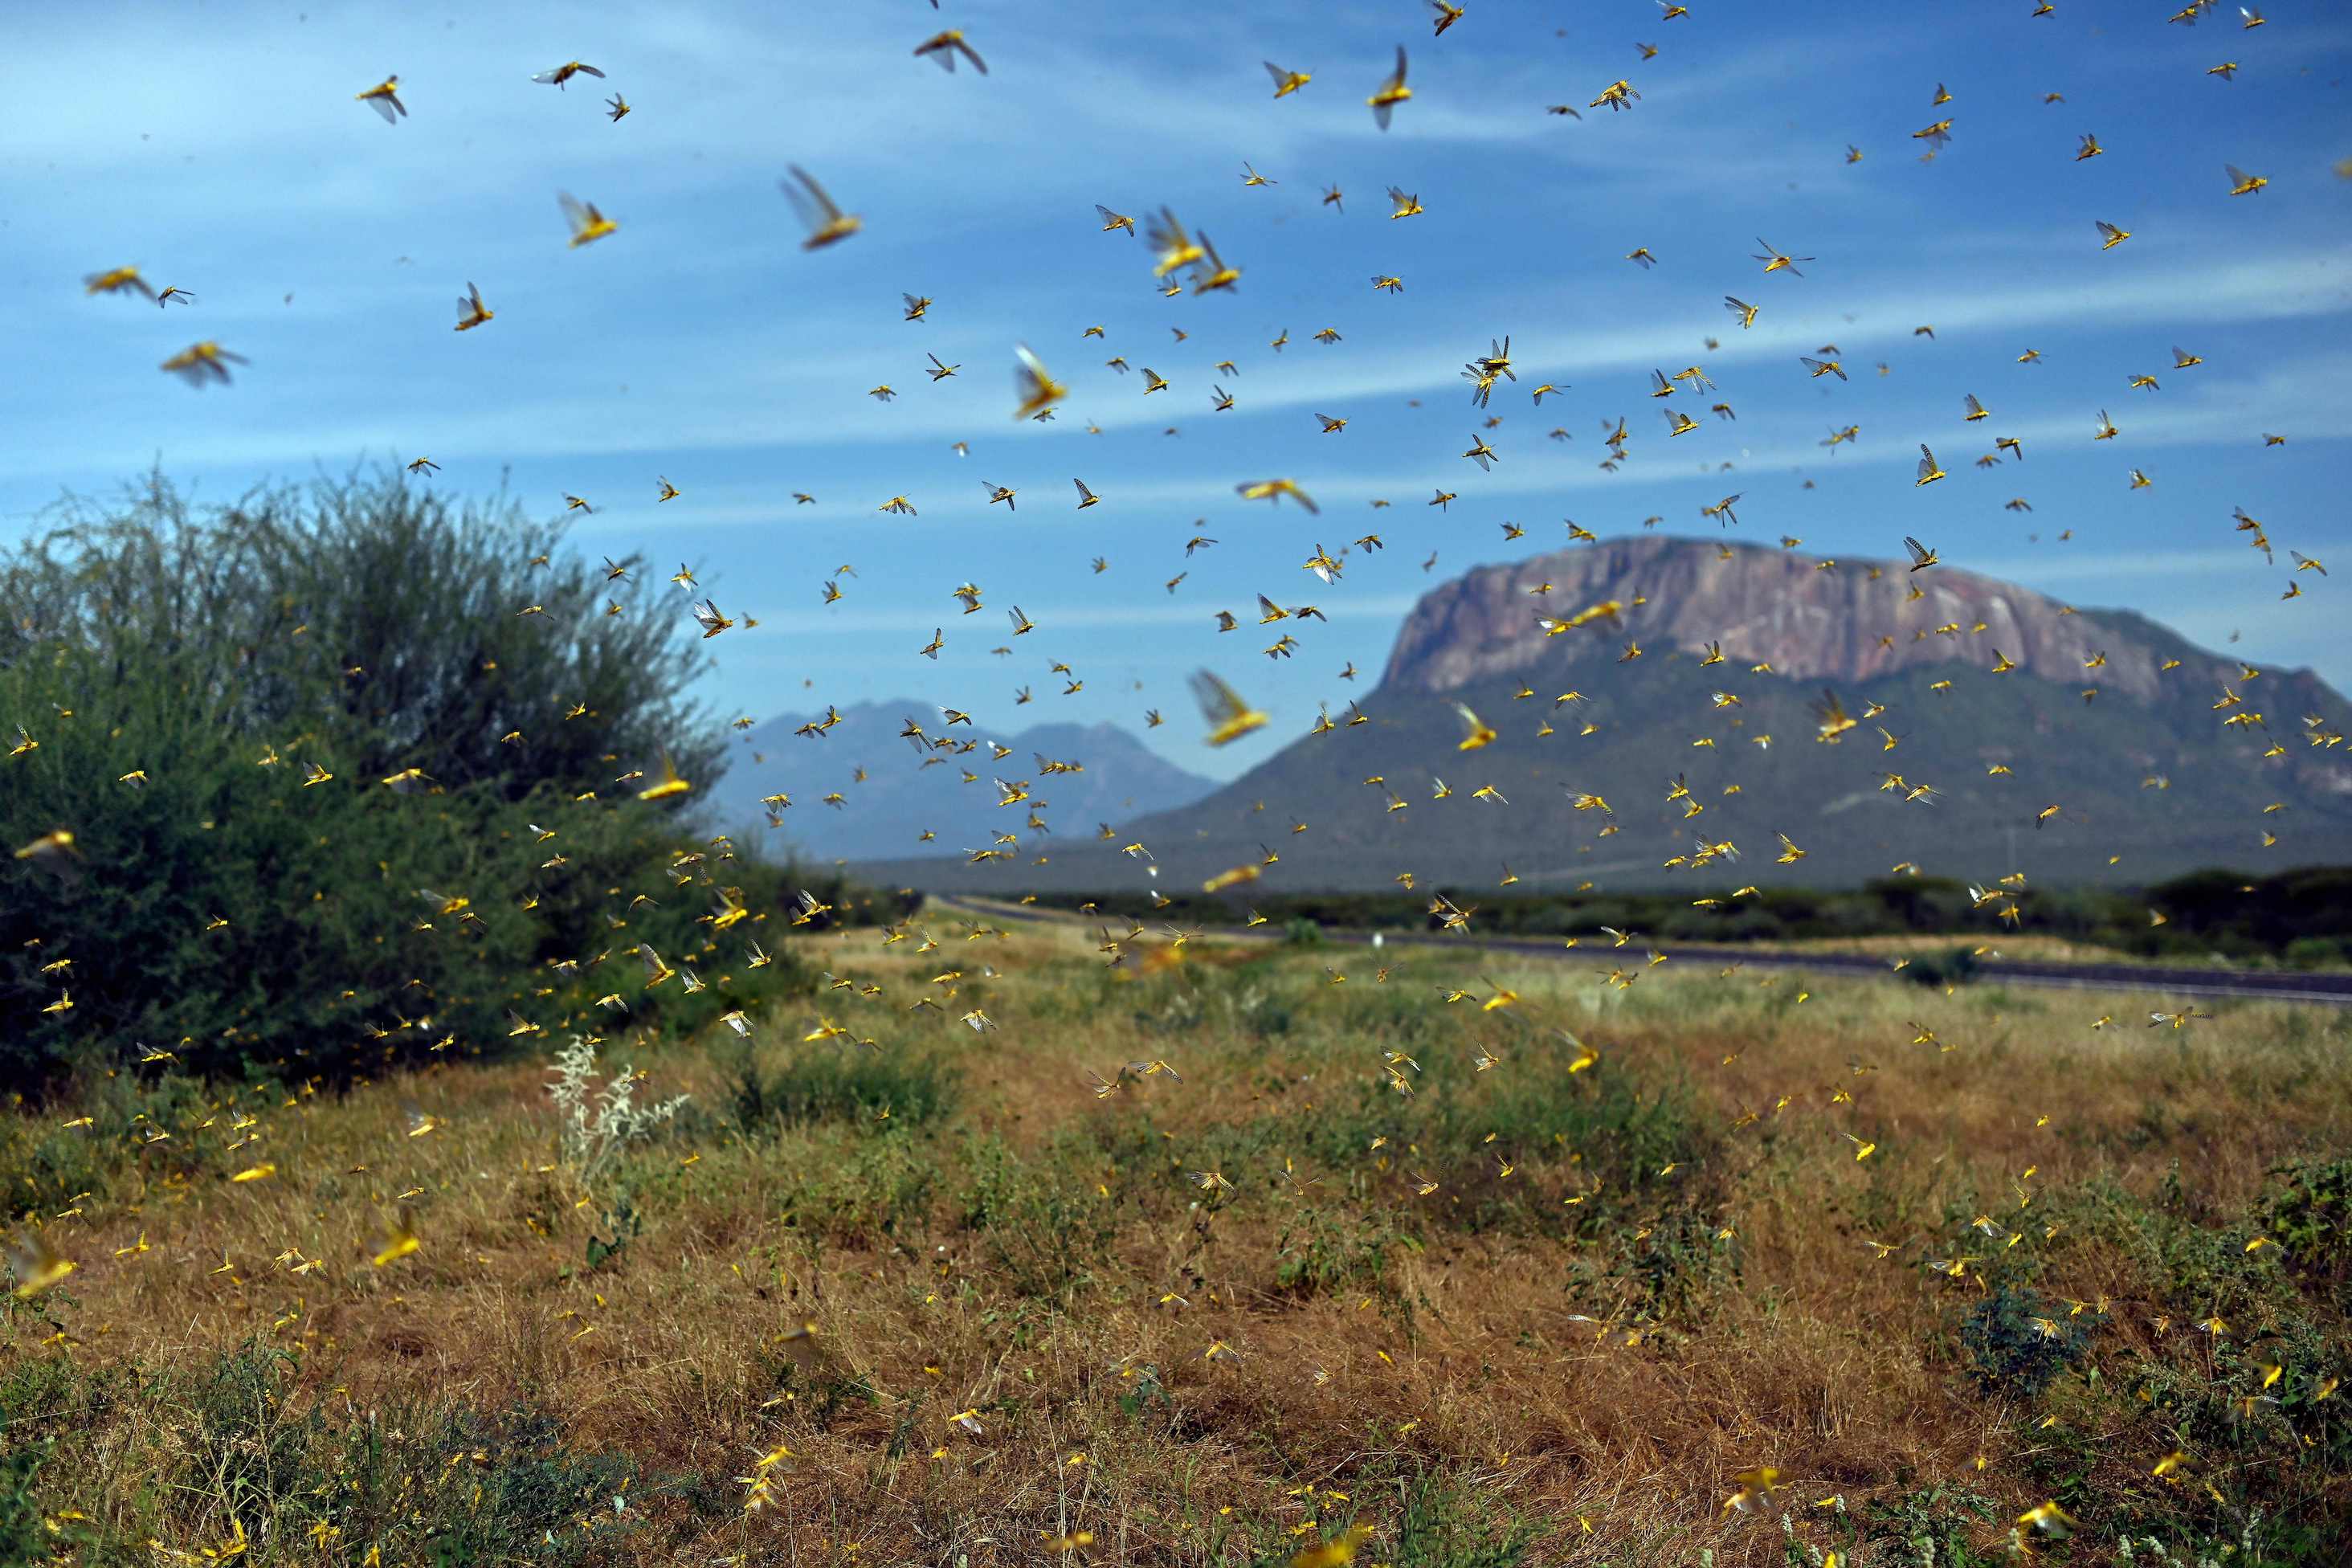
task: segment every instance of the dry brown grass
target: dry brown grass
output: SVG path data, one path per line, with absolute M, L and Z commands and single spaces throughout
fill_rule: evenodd
M 2256 1506 L 2310 1519 L 2344 1507 L 2341 1417 L 2315 1405 L 2250 1422 L 2207 1473 L 2221 1501 L 2147 1478 L 2184 1423 L 2219 1449 L 2178 1399 L 2242 1393 L 2253 1347 L 2273 1344 L 2305 1383 L 2342 1365 L 2341 1297 L 2240 1247 L 2274 1164 L 2352 1151 L 2352 1063 L 2342 1017 L 2279 1005 L 2222 1005 L 2185 1030 L 2145 1027 L 2149 999 L 1652 970 L 1622 990 L 1598 976 L 1633 950 L 1564 963 L 1415 950 L 1380 984 L 1373 955 L 1144 942 L 1116 974 L 1073 926 L 973 940 L 943 917 L 933 952 L 861 931 L 795 942 L 803 963 L 862 983 L 763 1023 L 763 1070 L 781 1078 L 842 1047 L 799 1042 L 822 1014 L 876 1038 L 895 1070 L 960 1074 L 952 1113 L 917 1122 L 865 1110 L 791 1126 L 734 1123 L 737 1054 L 723 1041 L 614 1043 L 690 1112 L 586 1187 L 558 1163 L 541 1061 L 459 1062 L 340 1093 L 94 1094 L 92 1130 L 61 1132 L 58 1110 L 0 1129 L 0 1170 L 77 1272 L 6 1321 L 7 1439 L 58 1438 L 30 1495 L 88 1562 L 218 1546 L 242 1526 L 253 1561 L 432 1562 L 433 1527 L 360 1537 L 347 1450 L 312 1436 L 299 1484 L 264 1488 L 220 1458 L 313 1417 L 326 1434 L 424 1424 L 432 1411 L 539 1412 L 572 1452 L 624 1461 L 630 1483 L 559 1473 L 556 1561 L 1045 1562 L 1047 1535 L 1089 1530 L 1095 1562 L 1234 1563 L 1279 1558 L 1359 1515 L 1380 1527 L 1364 1560 L 1470 1564 L 1479 1528 L 1536 1527 L 1533 1563 L 1778 1561 L 1779 1523 L 1723 1519 L 1735 1471 L 1777 1466 L 1798 1536 L 1861 1562 L 1903 1561 L 1866 1509 L 1948 1481 L 1992 1498 L 2002 1518 L 1956 1527 L 1990 1551 L 2014 1513 L 2065 1488 L 2088 1532 L 2141 1521 L 2218 1540 Z M 2028 1279 L 2045 1300 L 2092 1302 L 2086 1366 L 2036 1394 L 1980 1388 L 1957 1334 L 1969 1309 Z M 261 1427 L 223 1439 L 210 1367 L 251 1342 L 293 1352 Z M 1084 1073 L 1163 1057 L 1181 1072 L 1098 1100 Z M 502 1462 L 416 1450 L 415 1506 L 435 1520 L 425 1468 L 489 1477 Z M 407 1205 L 423 1247 L 379 1268 L 382 1216 Z M 1424 1068 L 1410 1100 L 1379 1089 L 1381 1049 L 1410 1052 Z M 640 1226 L 601 1268 L 584 1252 L 625 1199 Z M 767 1507 L 747 1515 L 740 1476 L 781 1445 Z M 1207 1203 L 1181 1173 L 1218 1161 L 1237 1191 Z M 1600 1066 L 1571 1077 L 1558 1026 L 1601 1047 Z M 1520 997 L 1495 1013 L 1439 999 L 1450 984 Z M 965 972 L 945 1010 L 906 1010 L 947 969 Z M 954 1019 L 977 1000 L 1003 1027 L 977 1037 Z M 2023 1236 L 2010 1248 L 1968 1226 L 1979 1213 Z M 1958 1280 L 1921 1267 L 1958 1252 L 1980 1258 Z M 137 1108 L 173 1138 L 141 1148 Z M 2190 1325 L 2218 1310 L 2231 1325 L 2220 1342 Z M 1502 1057 L 1486 1073 L 1469 1065 L 1474 1037 Z M 410 1107 L 444 1123 L 408 1138 Z

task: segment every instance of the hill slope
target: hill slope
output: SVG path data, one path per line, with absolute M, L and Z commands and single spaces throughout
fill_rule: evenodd
M 945 725 L 930 703 L 908 700 L 853 705 L 820 741 L 794 734 L 818 714 L 779 717 L 748 731 L 714 796 L 721 822 L 730 827 L 765 819 L 761 797 L 783 790 L 793 796 L 780 830 L 746 837 L 775 857 L 790 850 L 808 858 L 869 858 L 954 852 L 988 844 L 997 833 L 1025 828 L 1023 807 L 999 808 L 992 776 L 1030 780 L 1042 815 L 1067 834 L 1093 830 L 1098 821 L 1125 821 L 1195 802 L 1214 784 L 1174 765 L 1113 724 L 1043 723 L 1008 732 L 999 727 Z M 931 735 L 958 737 L 959 752 L 938 752 L 934 766 L 899 734 L 908 716 L 923 722 Z M 1083 765 L 1083 773 L 1043 774 L 1037 757 Z M 834 792 L 844 797 L 838 807 L 823 803 Z M 931 843 L 918 842 L 926 828 L 937 835 Z
M 2266 670 L 2211 653 L 2136 615 L 2074 610 L 2025 589 L 1969 574 L 1850 560 L 1832 567 L 1790 551 L 1638 538 L 1475 572 L 1424 596 L 1402 626 L 1380 689 L 1362 700 L 1367 722 L 1303 737 L 1232 784 L 1182 808 L 1121 825 L 1121 841 L 1143 840 L 1171 889 L 1276 852 L 1266 883 L 1295 889 L 1383 887 L 1408 870 L 1422 883 L 1491 889 L 1508 868 L 1531 888 L 1671 886 L 1696 836 L 1736 843 L 1743 858 L 1698 874 L 1707 883 L 1851 884 L 1907 860 L 1930 873 L 1985 880 L 2021 868 L 2038 880 L 2147 881 L 2213 863 L 2264 868 L 2352 858 L 2352 761 L 2342 747 L 2309 743 L 2306 715 L 2335 734 L 2348 721 L 2344 700 L 2307 671 Z M 1142 862 L 1063 843 L 1042 866 L 1032 857 L 927 877 L 925 887 L 1103 888 L 1135 886 Z M 1831 688 L 1856 726 L 1824 744 L 1811 709 Z M 1612 599 L 1620 609 L 1579 630 L 1548 637 L 1532 605 L 1561 619 Z M 1499 733 L 1493 744 L 1465 752 L 1455 703 L 1465 700 Z M 1612 812 L 1572 809 L 1570 791 L 1605 797 Z M 1779 865 L 1783 832 L 1806 854 Z M 1508 805 L 1473 798 L 1492 784 Z

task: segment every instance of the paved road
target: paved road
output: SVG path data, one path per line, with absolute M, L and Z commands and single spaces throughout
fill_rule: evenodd
M 1976 981 L 2028 986 L 2148 993 L 2160 997 L 2237 997 L 2352 1006 L 2352 973 L 2239 971 L 2114 963 L 2057 963 L 1989 957 L 1981 963 Z M 1734 946 L 1644 945 L 1642 952 L 1663 952 L 1670 960 L 1696 964 L 1734 963 L 1755 968 L 1799 969 L 1891 977 L 1888 959 L 1870 954 L 1767 951 Z M 1588 960 L 1613 951 L 1606 945 L 1564 949 L 1557 940 L 1477 937 L 1469 939 L 1483 948 L 1543 957 Z M 932 900 L 976 915 L 1027 921 L 1075 920 L 1066 913 L 934 894 Z M 1386 945 L 1460 945 L 1465 939 L 1418 931 L 1381 932 Z M 1325 940 L 1344 944 L 1369 945 L 1370 932 L 1325 928 Z M 1276 938 L 1275 931 L 1218 928 L 1213 933 L 1244 940 Z

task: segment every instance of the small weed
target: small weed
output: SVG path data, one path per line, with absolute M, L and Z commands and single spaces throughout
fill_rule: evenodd
M 1982 1527 L 2000 1517 L 1994 1500 L 1958 1485 L 1937 1483 L 1895 1498 L 1870 1501 L 1863 1510 L 1865 1535 L 1877 1545 L 1878 1554 L 1872 1560 L 1896 1568 L 1964 1568 L 1998 1560 L 1974 1550 L 1970 1538 L 1982 1534 Z
M 1614 1273 L 1633 1282 L 1645 1316 L 1654 1321 L 1689 1323 L 1698 1321 L 1713 1307 L 1721 1291 L 1737 1287 L 1738 1264 L 1736 1237 L 1721 1237 L 1719 1226 L 1691 1208 L 1672 1208 L 1643 1227 L 1646 1232 L 1623 1257 Z
M 565 1446 L 553 1418 L 523 1405 L 493 1413 L 461 1406 L 381 1413 L 321 1436 L 306 1494 L 320 1521 L 336 1530 L 351 1562 L 374 1549 L 439 1568 L 487 1568 L 523 1558 L 561 1568 L 623 1552 L 608 1539 L 635 1527 L 626 1491 L 633 1467 L 618 1457 L 574 1453 Z
M 880 1236 L 919 1233 L 925 1224 L 940 1174 L 939 1167 L 919 1149 L 911 1133 L 895 1132 L 857 1140 L 837 1157 L 806 1162 L 798 1182 L 784 1194 L 782 1213 L 786 1225 L 843 1246 L 866 1246 Z
M 969 1158 L 970 1176 L 961 1202 L 962 1226 L 980 1236 L 1019 1294 L 1045 1299 L 1060 1298 L 1090 1283 L 1109 1245 L 1113 1232 L 1111 1205 L 1088 1190 L 1076 1190 L 1057 1178 L 1050 1151 L 1035 1163 L 1024 1163 L 1001 1138 L 991 1135 L 974 1140 Z
M 1386 1210 L 1351 1211 L 1327 1205 L 1299 1205 L 1277 1238 L 1276 1280 L 1279 1289 L 1305 1298 L 1357 1286 L 1385 1293 L 1391 1254 L 1398 1250 L 1420 1251 L 1420 1245 L 1400 1229 L 1394 1217 Z
M 1118 1394 L 1117 1404 L 1122 1414 L 1139 1423 L 1150 1418 L 1165 1423 L 1174 1415 L 1176 1407 L 1155 1364 L 1147 1363 L 1133 1369 L 1133 1375 L 1127 1380 L 1128 1386 Z
M 2284 1265 L 2301 1281 L 2324 1290 L 2339 1310 L 2352 1310 L 2352 1159 L 2299 1161 L 2273 1168 L 2259 1208 L 2259 1232 L 2284 1253 Z
M 587 1267 L 592 1271 L 603 1267 L 626 1247 L 640 1227 L 642 1221 L 625 1194 L 617 1196 L 605 1216 L 604 1226 L 614 1233 L 609 1240 L 590 1234 L 585 1242 L 584 1255 Z
M 2040 1394 L 2060 1373 L 2080 1363 L 2088 1352 L 2090 1333 L 2081 1321 L 2033 1290 L 2004 1284 L 1984 1297 L 1963 1315 L 1960 1336 L 1979 1384 L 1986 1390 L 2030 1397 Z
M 295 1354 L 255 1341 L 218 1355 L 205 1371 L 187 1380 L 178 1395 L 189 1414 L 186 1468 L 190 1486 L 221 1499 L 233 1516 L 265 1510 L 294 1496 L 306 1483 L 305 1460 L 314 1425 L 289 1413 L 284 1397 L 299 1363 Z

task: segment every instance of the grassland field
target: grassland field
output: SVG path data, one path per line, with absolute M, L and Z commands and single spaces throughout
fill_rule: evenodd
M 811 993 L 728 1029 L 672 1038 L 607 1009 L 570 1027 L 602 1034 L 598 1089 L 630 1068 L 636 1106 L 689 1096 L 671 1119 L 604 1146 L 562 1135 L 541 1039 L 352 1086 L 206 1083 L 148 1064 L 0 1118 L 0 1173 L 56 1282 L 0 1301 L 0 1563 L 337 1564 L 1339 1563 L 1442 1565 L 1940 1564 L 2005 1560 L 2021 1545 L 2056 1562 L 2342 1563 L 2352 1510 L 2352 1420 L 2336 1383 L 2352 1361 L 2352 1018 L 2307 1005 L 2210 1001 L 2179 1026 L 2149 1022 L 2165 999 L 1646 964 L 1635 947 L 1549 963 L 1459 946 L 1380 952 L 1137 934 L 1108 962 L 1091 926 L 998 922 L 934 908 L 902 928 L 761 937 L 814 977 Z M 2075 1521 L 2063 1541 L 2014 1522 L 2047 1502 Z

